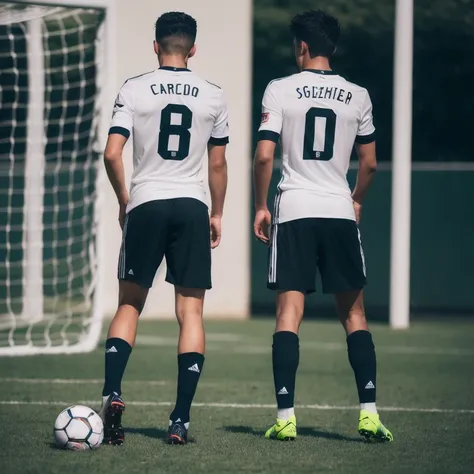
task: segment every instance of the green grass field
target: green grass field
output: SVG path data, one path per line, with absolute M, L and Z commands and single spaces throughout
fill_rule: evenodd
M 297 410 L 299 437 L 293 444 L 264 440 L 263 432 L 273 422 L 275 414 L 271 366 L 271 341 L 273 321 L 207 322 L 208 348 L 206 363 L 193 410 L 190 434 L 193 441 L 186 446 L 168 446 L 163 441 L 167 420 L 175 394 L 176 364 L 175 348 L 177 329 L 171 322 L 142 322 L 137 341 L 125 378 L 123 396 L 128 404 L 125 416 L 126 444 L 122 447 L 103 446 L 95 452 L 78 453 L 61 451 L 52 447 L 52 427 L 57 413 L 68 404 L 83 403 L 98 408 L 102 388 L 103 352 L 98 350 L 91 354 L 75 356 L 45 356 L 0 359 L 0 430 L 2 437 L 0 452 L 0 470 L 1 474 L 54 473 L 62 474 L 204 473 L 246 472 L 261 473 L 468 473 L 474 470 L 474 347 L 472 340 L 474 321 L 419 322 L 406 332 L 393 332 L 383 325 L 372 325 L 379 363 L 378 402 L 383 421 L 393 431 L 395 442 L 387 445 L 372 445 L 363 443 L 356 430 L 358 413 L 356 390 L 347 357 L 343 332 L 336 323 L 306 322 L 301 330 L 301 359 L 297 382 Z

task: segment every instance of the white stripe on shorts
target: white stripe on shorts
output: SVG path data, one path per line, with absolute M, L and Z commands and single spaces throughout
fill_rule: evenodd
M 125 278 L 125 259 L 126 255 L 125 248 L 125 242 L 128 224 L 128 220 L 129 215 L 127 214 L 125 217 L 124 226 L 122 234 L 122 242 L 120 250 L 119 259 L 119 278 Z
M 269 268 L 268 279 L 269 283 L 276 283 L 277 263 L 277 244 L 278 224 L 274 224 L 272 227 L 271 244 L 270 249 Z
M 365 257 L 362 246 L 360 230 L 358 228 L 358 236 L 360 248 L 361 257 L 362 261 L 363 269 L 364 276 L 366 276 L 366 266 Z

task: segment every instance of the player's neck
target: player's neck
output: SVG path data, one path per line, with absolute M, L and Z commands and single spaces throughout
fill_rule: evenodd
M 307 69 L 320 70 L 325 70 L 330 71 L 331 69 L 328 58 L 326 58 L 321 56 L 317 56 L 313 58 L 308 58 L 307 60 L 303 61 L 303 70 Z
M 159 59 L 160 68 L 161 67 L 166 67 L 182 69 L 186 69 L 187 67 L 187 59 L 181 56 L 175 55 L 160 55 L 158 59 Z

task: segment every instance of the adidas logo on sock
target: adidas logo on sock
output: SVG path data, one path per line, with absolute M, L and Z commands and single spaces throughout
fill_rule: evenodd
M 130 269 L 128 273 L 129 275 L 134 276 L 134 273 L 132 269 Z
M 110 348 L 106 350 L 106 353 L 118 353 L 118 350 L 114 347 L 116 346 L 114 346 L 110 347 Z
M 188 368 L 189 371 L 191 371 L 195 372 L 200 373 L 199 367 L 198 367 L 197 363 Z
M 365 387 L 365 389 L 375 389 L 375 386 L 372 381 L 369 381 Z
M 286 387 L 283 387 L 278 393 L 278 395 L 288 395 L 288 391 L 287 391 Z

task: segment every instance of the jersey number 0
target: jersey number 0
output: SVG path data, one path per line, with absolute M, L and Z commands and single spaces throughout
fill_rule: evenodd
M 160 129 L 158 139 L 158 153 L 164 160 L 170 160 L 181 161 L 188 157 L 190 148 L 190 142 L 191 136 L 190 131 L 192 124 L 192 112 L 187 106 L 178 104 L 169 104 L 163 109 L 161 114 Z M 170 136 L 178 137 L 179 143 L 177 150 L 170 150 Z M 172 114 L 180 118 L 180 124 L 172 124 Z
M 336 115 L 332 109 L 314 107 L 309 109 L 306 115 L 304 141 L 304 149 L 303 160 L 311 160 L 328 161 L 333 157 L 334 149 L 334 142 L 336 122 Z M 320 151 L 315 151 L 315 132 L 316 118 L 325 118 L 324 149 Z

